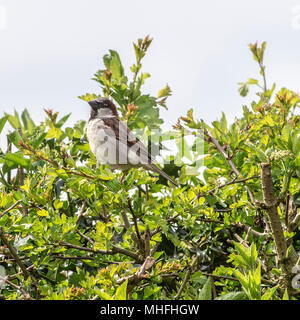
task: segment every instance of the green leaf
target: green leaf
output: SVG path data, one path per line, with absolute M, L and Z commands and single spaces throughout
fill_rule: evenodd
M 47 134 L 48 133 L 43 132 L 39 134 L 34 141 L 33 144 L 34 149 L 37 149 L 43 141 L 44 141 Z
M 258 254 L 256 248 L 256 246 L 253 242 L 250 247 L 251 260 L 251 264 L 253 268 L 255 266 L 257 262 Z
M 21 118 L 23 122 L 25 130 L 26 130 L 30 133 L 32 133 L 35 126 L 35 125 L 27 109 L 26 109 L 22 112 L 21 117 Z
M 90 101 L 94 100 L 100 97 L 99 95 L 86 93 L 85 95 L 78 96 L 78 98 L 87 102 Z
M 228 131 L 227 126 L 227 122 L 226 117 L 224 112 L 222 112 L 222 116 L 220 122 L 220 127 L 221 131 L 225 134 L 227 134 Z
M 273 127 L 275 125 L 274 121 L 270 115 L 265 116 L 262 120 L 261 123 L 261 124 L 266 125 L 270 127 Z
M 127 288 L 128 280 L 125 281 L 117 288 L 115 296 L 115 300 L 127 300 Z
M 216 298 L 215 300 L 248 300 L 248 297 L 244 291 L 240 291 L 236 292 L 229 292 L 223 295 Z
M 282 299 L 283 300 L 289 300 L 289 296 L 286 288 Z
M 62 118 L 56 123 L 56 127 L 59 128 L 61 128 L 65 123 L 68 119 L 70 117 L 71 113 L 68 114 Z
M 104 63 L 106 68 L 109 69 L 112 73 L 112 78 L 116 80 L 121 80 L 124 74 L 124 69 L 121 62 L 119 55 L 116 51 L 112 50 L 109 50 L 110 54 L 107 54 L 103 56 L 103 61 Z
M 97 288 L 95 288 L 96 295 L 97 293 L 101 299 L 104 300 L 114 300 L 114 298 L 104 291 Z
M 245 97 L 248 93 L 249 90 L 248 85 L 247 83 L 238 83 L 240 84 L 239 91 L 240 95 L 243 97 Z
M 63 133 L 63 131 L 62 130 L 58 128 L 53 125 L 52 125 L 48 132 L 47 133 L 46 138 L 56 138 L 58 140 Z
M 253 153 L 257 155 L 257 156 L 261 162 L 267 162 L 268 160 L 268 159 L 262 150 L 261 150 L 255 146 L 252 142 L 248 141 L 244 143 L 244 144 L 250 148 Z
M 248 296 L 249 286 L 248 280 L 240 271 L 236 270 L 235 269 L 234 274 L 238 279 L 244 289 Z
M 4 116 L 4 117 L 0 119 L 0 133 L 1 133 L 5 124 L 7 120 L 7 116 Z
M 49 212 L 47 210 L 43 209 L 41 210 L 37 210 L 37 214 L 40 216 L 45 217 L 49 217 Z
M 292 149 L 293 153 L 297 156 L 299 153 L 300 155 L 300 132 L 299 132 L 295 134 L 294 133 L 292 140 Z
M 248 80 L 248 84 L 252 84 L 250 85 L 256 84 L 257 85 L 258 84 L 258 80 L 250 78 Z
M 21 167 L 28 168 L 30 167 L 31 163 L 30 159 L 25 158 L 19 153 L 8 153 L 5 155 L 5 159 L 10 161 L 17 165 L 20 165 Z
M 212 300 L 212 295 L 211 284 L 211 280 L 212 279 L 208 278 L 203 287 L 198 296 L 198 300 Z
M 14 129 L 22 128 L 22 126 L 17 111 L 14 111 L 14 116 L 9 114 L 5 113 L 5 117 L 6 115 L 9 122 Z
M 244 262 L 244 264 L 250 268 L 252 267 L 250 250 L 246 248 L 246 247 L 239 243 L 235 242 L 234 244 L 236 249 L 242 258 Z
M 17 132 L 19 131 L 15 131 L 11 133 L 8 136 L 9 141 L 13 143 L 18 149 L 19 147 L 19 143 L 22 139 L 19 133 Z
M 253 279 L 254 281 L 255 289 L 258 295 L 260 296 L 261 286 L 261 263 L 259 263 L 257 269 L 255 270 Z
M 143 300 L 144 298 L 144 300 L 149 298 L 151 296 L 156 294 L 154 293 L 157 293 L 160 289 L 161 291 L 161 287 L 157 286 L 153 287 L 155 288 L 148 286 L 147 286 L 144 291 Z
M 279 286 L 280 285 L 278 285 L 274 286 L 274 287 L 267 290 L 261 298 L 261 300 L 270 300 L 276 291 Z
M 166 97 L 171 95 L 171 90 L 169 86 L 168 87 L 168 83 L 163 89 L 159 90 L 157 97 L 160 98 Z

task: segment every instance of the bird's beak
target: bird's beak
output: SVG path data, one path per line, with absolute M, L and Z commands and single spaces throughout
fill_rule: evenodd
M 96 111 L 97 109 L 97 102 L 94 100 L 90 101 L 87 103 L 90 105 L 92 109 Z

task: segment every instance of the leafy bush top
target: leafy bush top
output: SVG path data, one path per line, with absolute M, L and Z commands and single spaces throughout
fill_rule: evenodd
M 300 217 L 300 119 L 297 113 L 300 103 L 299 95 L 283 87 L 275 94 L 275 85 L 268 89 L 263 61 L 265 46 L 264 42 L 260 47 L 256 44 L 250 45 L 250 49 L 259 66 L 263 84 L 254 78 L 240 84 L 240 95 L 246 95 L 250 86 L 258 86 L 258 101 L 253 101 L 249 107 L 243 105 L 243 116 L 229 125 L 224 114 L 210 125 L 198 120 L 191 110 L 175 124 L 171 135 L 177 143 L 177 150 L 172 150 L 173 155 L 163 169 L 180 183 L 180 188 L 171 188 L 165 180 L 151 173 L 136 169 L 130 171 L 123 183 L 119 183 L 122 173 L 113 172 L 104 166 L 97 168 L 95 158 L 90 151 L 85 131 L 86 121 L 79 121 L 72 127 L 65 126 L 70 114 L 59 118 L 58 113 L 46 109 L 46 119 L 39 126 L 33 122 L 28 111 L 4 115 L 0 120 L 0 133 L 8 122 L 12 131 L 7 136 L 7 150 L 0 152 L 0 286 L 2 299 L 259 299 L 295 299 L 299 296 L 294 279 L 293 267 L 297 262 L 300 249 L 299 227 Z M 167 99 L 172 93 L 167 84 L 156 97 L 142 92 L 142 86 L 150 74 L 142 72 L 142 61 L 153 39 L 147 37 L 134 43 L 136 62 L 131 68 L 132 76 L 126 76 L 118 52 L 111 50 L 103 57 L 104 69 L 96 72 L 93 79 L 99 83 L 100 94 L 82 94 L 81 99 L 88 101 L 100 96 L 111 97 L 118 105 L 120 114 L 130 128 L 143 130 L 145 142 L 151 134 L 151 129 L 157 129 L 161 134 L 158 143 L 162 149 L 170 134 L 161 131 L 160 107 L 166 108 Z M 181 138 L 183 132 L 194 140 L 186 149 L 188 159 L 179 165 L 175 160 L 182 155 Z M 199 150 L 203 150 L 205 167 L 202 176 L 196 163 L 202 155 Z

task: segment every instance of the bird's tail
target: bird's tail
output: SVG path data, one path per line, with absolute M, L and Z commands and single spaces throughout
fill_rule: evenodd
M 154 164 L 150 164 L 151 168 L 148 168 L 151 170 L 158 173 L 159 174 L 168 180 L 176 187 L 178 187 L 178 185 L 170 176 L 160 169 Z

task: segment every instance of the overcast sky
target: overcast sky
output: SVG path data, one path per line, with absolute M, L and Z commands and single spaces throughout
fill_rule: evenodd
M 265 57 L 266 72 L 269 85 L 276 81 L 278 87 L 285 86 L 298 92 L 300 83 L 300 0 L 253 0 L 249 1 L 227 0 L 214 1 L 188 0 L 183 1 L 169 0 L 116 0 L 112 1 L 92 0 L 0 0 L 0 117 L 6 112 L 21 111 L 26 107 L 31 113 L 35 121 L 40 122 L 44 117 L 43 108 L 51 108 L 62 115 L 73 112 L 68 124 L 81 119 L 87 119 L 89 111 L 87 104 L 76 97 L 85 93 L 99 93 L 97 85 L 91 78 L 94 72 L 102 67 L 102 57 L 110 49 L 117 50 L 127 71 L 134 61 L 133 41 L 150 33 L 154 40 L 144 61 L 144 71 L 151 74 L 144 89 L 146 93 L 156 94 L 167 82 L 174 93 L 168 100 L 169 110 L 162 113 L 164 119 L 168 128 L 190 108 L 194 108 L 195 117 L 211 122 L 224 111 L 230 120 L 241 115 L 242 105 L 249 103 L 250 98 L 241 98 L 238 93 L 238 82 L 259 77 L 258 69 L 250 54 L 248 43 L 267 40 L 267 49 Z

